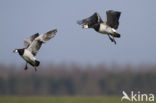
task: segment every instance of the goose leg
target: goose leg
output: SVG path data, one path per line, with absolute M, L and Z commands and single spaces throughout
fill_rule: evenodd
M 109 33 L 108 36 L 112 43 L 113 41 L 116 45 L 116 42 L 113 36 L 113 39 L 110 35 Z
M 25 70 L 29 69 L 27 67 L 27 61 L 24 69 Z
M 36 73 L 37 70 L 37 69 L 38 68 L 34 67 Z
M 113 36 L 113 41 L 116 45 L 116 42 Z
M 109 39 L 113 42 L 113 37 L 112 39 L 109 33 L 108 35 Z

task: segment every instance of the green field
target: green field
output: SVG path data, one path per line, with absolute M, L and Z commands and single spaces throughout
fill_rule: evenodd
M 132 102 L 126 101 L 127 100 L 121 102 L 121 100 L 120 102 L 121 97 L 109 96 L 111 97 L 107 96 L 0 96 L 0 103 L 132 103 Z M 143 103 L 141 102 L 133 102 L 134 103 Z

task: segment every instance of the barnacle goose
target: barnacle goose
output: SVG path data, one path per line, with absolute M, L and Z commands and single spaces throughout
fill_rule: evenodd
M 82 25 L 82 27 L 87 29 L 88 28 L 92 28 L 96 31 L 103 34 L 107 34 L 110 40 L 116 44 L 116 42 L 114 38 L 115 37 L 119 38 L 120 36 L 119 32 L 118 34 L 116 30 L 117 29 L 119 24 L 119 20 L 121 12 L 112 10 L 108 10 L 107 12 L 106 10 L 106 17 L 104 23 L 103 21 L 98 13 L 96 12 L 91 16 L 85 19 L 78 21 L 76 22 L 80 25 Z
M 37 33 L 27 38 L 24 42 L 24 48 L 20 49 L 16 49 L 12 51 L 15 53 L 19 53 L 19 54 L 26 62 L 25 68 L 23 69 L 27 70 L 27 65 L 28 63 L 34 67 L 35 71 L 37 71 L 37 68 L 35 67 L 38 67 L 40 63 L 37 59 L 36 61 L 35 55 L 36 57 L 37 53 L 41 47 L 42 43 L 45 43 L 56 35 L 57 29 L 53 29 L 55 30 L 48 31 L 48 32 L 41 35 L 38 34 L 40 33 Z

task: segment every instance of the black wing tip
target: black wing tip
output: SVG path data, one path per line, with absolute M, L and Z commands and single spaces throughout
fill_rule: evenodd
M 47 32 L 47 34 L 49 34 L 54 33 L 54 35 L 57 31 L 57 29 L 54 29 Z
M 35 37 L 39 36 L 39 33 L 35 33 L 34 35 Z
M 53 29 L 51 32 L 55 33 L 59 30 L 56 29 Z
M 52 30 L 55 34 L 57 31 L 57 29 Z
M 98 12 L 93 13 L 97 15 L 98 15 Z
M 94 16 L 97 15 L 95 16 L 100 16 L 98 12 L 94 12 L 93 16 L 94 14 Z
M 109 13 L 107 12 L 117 13 L 121 14 L 121 11 L 112 10 L 108 10 L 105 12 Z
M 121 12 L 119 11 L 111 10 L 107 10 L 106 13 L 108 13 L 109 15 L 109 13 L 113 15 L 116 15 L 117 18 L 119 18 L 121 14 Z

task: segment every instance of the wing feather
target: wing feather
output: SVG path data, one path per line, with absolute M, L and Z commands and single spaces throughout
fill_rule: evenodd
M 76 22 L 80 25 L 87 25 L 91 27 L 92 26 L 97 23 L 99 23 L 103 22 L 100 16 L 96 11 L 93 15 L 85 19 L 78 21 Z
M 117 29 L 119 24 L 119 20 L 121 12 L 112 10 L 108 10 L 107 12 L 106 10 L 106 14 L 107 16 L 105 22 L 106 24 L 115 29 Z
M 36 56 L 37 52 L 38 52 L 42 45 L 42 43 L 45 43 L 56 35 L 57 29 L 53 29 L 55 30 L 48 31 L 48 32 L 41 35 L 34 39 L 30 46 L 29 45 L 28 49 L 34 56 Z
M 39 36 L 39 33 L 37 33 L 29 37 L 25 40 L 24 41 L 24 47 L 25 49 L 28 48 L 33 41 L 33 40 Z

